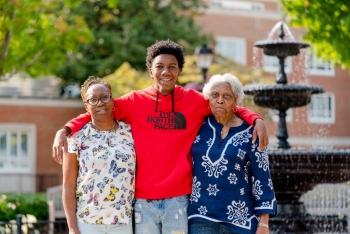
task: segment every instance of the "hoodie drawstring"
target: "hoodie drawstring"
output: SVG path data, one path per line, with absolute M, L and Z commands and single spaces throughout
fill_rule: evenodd
M 155 112 L 157 113 L 158 97 L 158 90 L 156 93 L 156 101 Z
M 171 93 L 172 97 L 172 112 L 174 112 L 174 89 Z
M 172 99 L 172 112 L 174 112 L 174 105 L 175 107 L 174 102 L 174 89 L 171 93 Z M 156 93 L 156 102 L 155 111 L 157 114 L 158 100 L 158 90 Z

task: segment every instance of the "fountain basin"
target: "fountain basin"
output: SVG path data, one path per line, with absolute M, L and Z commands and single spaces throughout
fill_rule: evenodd
M 243 87 L 244 93 L 248 95 L 253 95 L 255 104 L 259 106 L 266 107 L 279 110 L 286 110 L 290 108 L 304 106 L 310 103 L 310 98 L 312 94 L 316 94 L 323 93 L 324 89 L 322 87 L 313 85 L 301 85 L 291 84 L 287 85 L 283 84 L 267 85 L 256 84 L 252 85 L 247 85 Z
M 263 40 L 255 42 L 254 45 L 255 47 L 264 49 L 263 50 L 265 55 L 272 56 L 282 57 L 293 56 L 297 55 L 300 53 L 300 49 L 306 48 L 310 46 L 308 43 L 301 42 L 292 40 L 284 40 L 280 39 L 278 40 Z
M 314 186 L 321 183 L 342 183 L 350 180 L 350 150 L 297 150 L 291 149 L 287 150 L 281 149 L 283 150 L 268 150 L 269 155 L 270 171 L 277 200 L 279 204 L 298 204 L 299 197 L 308 191 L 313 189 Z

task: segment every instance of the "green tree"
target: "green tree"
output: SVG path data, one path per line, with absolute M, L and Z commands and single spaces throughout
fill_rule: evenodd
M 78 5 L 72 0 L 0 0 L 0 79 L 7 79 L 16 73 L 26 73 L 33 77 L 44 75 L 51 75 L 56 73 L 59 65 L 66 60 L 66 53 L 74 53 L 80 44 L 88 42 L 93 40 L 93 35 L 86 25 L 84 20 L 81 16 L 69 14 Z
M 307 29 L 307 32 L 304 36 L 304 40 L 310 43 L 319 57 L 332 62 L 336 65 L 340 64 L 344 67 L 350 68 L 350 47 L 348 44 L 350 37 L 350 7 L 349 0 L 279 0 L 282 6 L 283 11 L 285 12 L 290 19 L 290 25 L 297 27 L 303 27 Z
M 120 0 L 118 3 L 118 8 L 108 6 L 105 1 L 86 2 L 83 4 L 72 13 L 76 15 L 82 15 L 94 33 L 96 40 L 91 43 L 81 45 L 79 52 L 70 54 L 65 65 L 60 68 L 59 76 L 63 78 L 66 82 L 78 82 L 82 83 L 88 76 L 92 75 L 103 77 L 110 74 L 123 63 L 128 62 L 134 68 L 138 70 L 145 70 L 145 64 L 146 48 L 158 40 L 164 40 L 169 39 L 181 44 L 184 48 L 186 54 L 193 53 L 193 48 L 208 40 L 208 36 L 200 34 L 201 29 L 195 25 L 194 18 L 198 13 L 198 9 L 203 6 L 203 0 L 177 1 L 173 1 L 155 0 L 151 1 L 129 0 Z
M 153 80 L 150 76 L 147 71 L 138 71 L 131 67 L 129 63 L 125 62 L 118 68 L 115 72 L 102 78 L 109 82 L 112 88 L 113 97 L 116 98 L 128 93 L 133 90 L 141 90 L 149 86 L 154 84 Z

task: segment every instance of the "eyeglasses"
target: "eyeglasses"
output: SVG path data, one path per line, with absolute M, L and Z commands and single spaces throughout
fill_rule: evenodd
M 87 103 L 93 106 L 98 104 L 99 100 L 100 101 L 103 103 L 107 103 L 111 100 L 112 96 L 103 96 L 99 98 L 94 98 L 94 97 L 87 100 L 86 103 Z

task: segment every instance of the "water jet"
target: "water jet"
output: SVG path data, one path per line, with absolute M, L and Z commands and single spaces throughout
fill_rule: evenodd
M 272 85 L 255 84 L 243 86 L 243 89 L 246 95 L 253 95 L 254 103 L 259 106 L 278 110 L 279 120 L 277 132 L 276 136 L 278 140 L 276 149 L 268 150 L 271 174 L 278 204 L 278 217 L 270 220 L 271 233 L 313 233 L 317 224 L 306 212 L 304 204 L 298 200 L 303 194 L 310 190 L 316 185 L 322 183 L 338 183 L 345 182 L 350 180 L 350 150 L 303 150 L 291 149 L 291 145 L 287 141 L 288 137 L 288 133 L 286 121 L 286 111 L 290 108 L 301 107 L 310 103 L 311 99 L 311 95 L 326 92 L 321 86 L 303 84 L 288 84 L 288 79 L 284 69 L 285 59 L 289 56 L 295 56 L 299 54 L 301 49 L 308 48 L 309 44 L 295 40 L 291 35 L 291 39 L 285 40 L 285 29 L 290 34 L 288 28 L 282 21 L 275 25 L 274 30 L 280 28 L 279 39 L 272 39 L 270 34 L 268 39 L 255 42 L 253 46 L 262 49 L 265 55 L 270 56 L 276 56 L 279 60 L 279 72 L 276 80 L 276 84 Z

